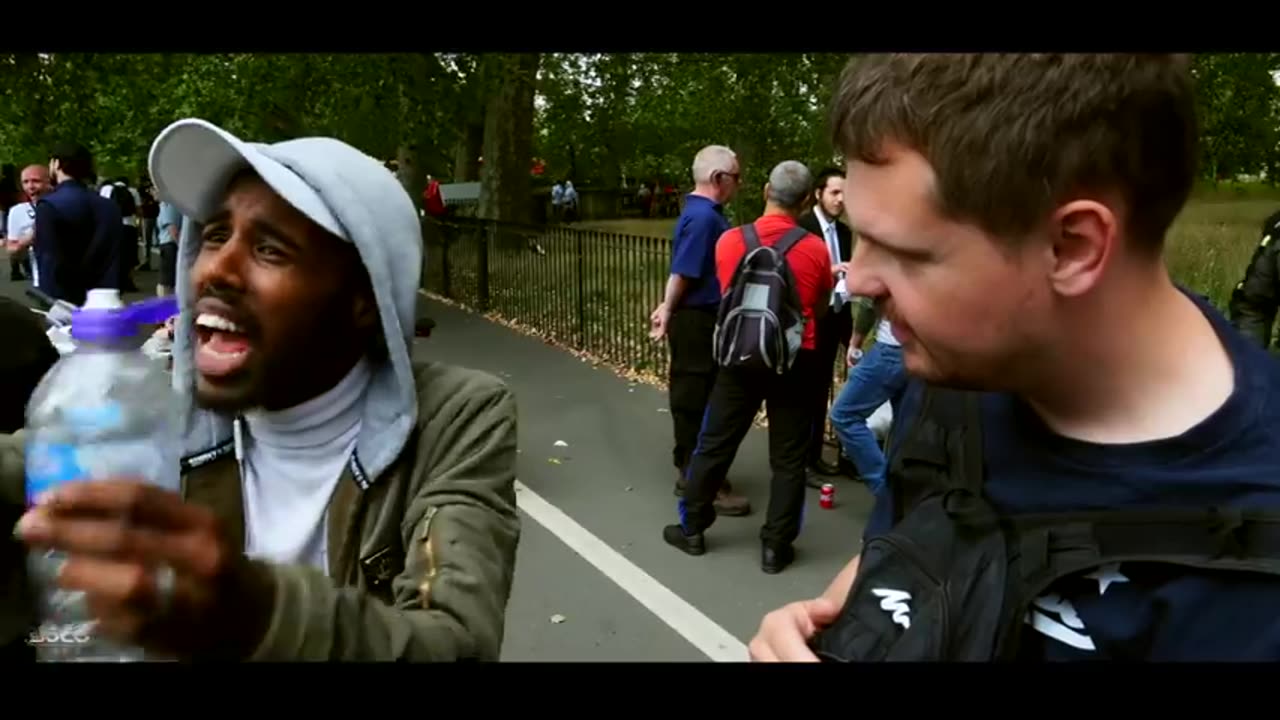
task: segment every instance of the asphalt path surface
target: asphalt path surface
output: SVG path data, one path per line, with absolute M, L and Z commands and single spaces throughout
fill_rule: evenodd
M 747 518 L 719 518 L 707 534 L 708 553 L 700 557 L 688 557 L 663 543 L 660 528 L 676 519 L 675 474 L 670 462 L 671 422 L 663 389 L 624 380 L 605 367 L 595 367 L 565 351 L 448 304 L 427 300 L 424 307 L 437 324 L 431 338 L 415 342 L 415 354 L 494 373 L 515 391 L 519 408 L 518 494 L 523 526 L 514 587 L 508 610 L 503 659 L 513 661 L 745 661 L 747 645 L 765 613 L 788 602 L 817 595 L 856 551 L 871 501 L 866 489 L 844 478 L 836 479 L 836 507 L 820 509 L 817 490 L 809 490 L 796 562 L 777 576 L 761 572 L 758 535 L 768 498 L 767 430 L 753 429 L 742 444 L 730 473 L 735 489 L 748 495 L 754 508 Z M 8 282 L 6 273 L 0 284 L 0 294 L 25 302 L 25 283 Z M 140 288 L 154 288 L 154 275 L 137 273 Z
M 517 395 L 519 410 L 521 506 L 524 532 L 508 616 L 504 659 L 531 661 L 596 660 L 693 661 L 745 659 L 745 648 L 765 613 L 788 602 L 817 595 L 857 550 L 871 499 L 865 488 L 844 478 L 836 480 L 836 508 L 820 509 L 817 491 L 809 489 L 796 563 L 773 577 L 760 571 L 759 532 L 768 498 L 767 430 L 753 428 L 740 448 L 729 474 L 736 488 L 752 500 L 751 516 L 719 519 L 707 534 L 708 553 L 699 557 L 686 556 L 662 542 L 660 529 L 677 518 L 670 458 L 671 422 L 664 390 L 622 379 L 605 367 L 596 368 L 569 353 L 468 312 L 437 302 L 428 302 L 428 311 L 438 324 L 431 338 L 420 342 L 418 351 L 434 358 L 491 372 L 503 378 Z

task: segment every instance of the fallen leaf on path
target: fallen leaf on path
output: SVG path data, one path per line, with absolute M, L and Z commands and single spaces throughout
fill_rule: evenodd
M 563 615 L 559 614 L 555 614 L 550 617 L 550 621 L 554 624 L 559 624 L 564 623 L 566 619 Z
M 548 462 L 552 464 L 561 464 L 561 460 L 558 458 L 553 458 L 548 458 Z
M 633 491 L 633 487 L 632 486 L 628 486 L 624 488 L 626 492 L 631 492 Z
M 558 440 L 553 443 L 555 447 L 568 447 L 568 445 L 565 441 L 561 440 Z

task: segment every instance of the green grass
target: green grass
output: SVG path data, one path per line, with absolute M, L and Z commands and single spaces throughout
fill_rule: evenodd
M 582 221 L 569 227 L 540 228 L 489 239 L 489 314 L 553 343 L 579 350 L 591 358 L 650 379 L 662 379 L 667 363 L 666 346 L 648 339 L 649 313 L 661 298 L 668 273 L 670 235 L 675 219 Z M 1265 188 L 1199 188 L 1195 198 L 1178 218 L 1167 239 L 1166 258 L 1173 278 L 1224 308 L 1257 243 L 1262 220 L 1280 207 L 1280 192 Z M 470 308 L 480 308 L 479 236 L 473 230 L 456 237 L 449 247 L 450 296 Z M 428 249 L 427 288 L 442 293 L 442 253 L 438 246 Z
M 1259 240 L 1262 221 L 1280 208 L 1280 189 L 1262 185 L 1224 184 L 1216 187 L 1204 185 L 1197 187 L 1194 197 L 1175 223 L 1168 236 L 1165 255 L 1172 277 L 1188 288 L 1206 295 L 1218 306 L 1225 308 L 1231 290 L 1239 280 Z M 581 226 L 607 231 L 669 238 L 675 221 L 671 219 L 651 220 L 630 219 L 583 222 Z
M 1280 199 L 1263 199 L 1253 198 L 1241 200 L 1212 198 L 1194 200 L 1182 213 L 1167 236 L 1165 256 L 1172 278 L 1194 291 L 1201 292 L 1220 308 L 1225 308 L 1233 287 L 1239 282 L 1250 258 L 1260 239 L 1262 220 L 1280 208 Z
M 664 376 L 668 353 L 665 344 L 648 339 L 649 314 L 662 297 L 669 266 L 669 239 L 642 235 L 628 236 L 592 231 L 578 224 L 572 228 L 554 227 L 491 241 L 488 258 L 490 314 L 551 342 L 581 350 L 593 358 L 647 377 Z M 449 246 L 449 296 L 472 308 L 480 308 L 480 246 L 474 234 L 457 237 Z M 428 247 L 427 290 L 441 294 L 443 287 L 440 267 L 443 261 L 441 249 Z

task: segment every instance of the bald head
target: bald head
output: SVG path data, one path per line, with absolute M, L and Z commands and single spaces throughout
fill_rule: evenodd
M 48 167 L 43 165 L 29 165 L 21 171 L 21 183 L 24 193 L 33 200 L 37 199 L 50 191 L 52 186 Z
M 766 202 L 796 214 L 802 210 L 804 202 L 812 190 L 812 177 L 806 166 L 796 161 L 783 161 L 772 169 L 766 188 Z

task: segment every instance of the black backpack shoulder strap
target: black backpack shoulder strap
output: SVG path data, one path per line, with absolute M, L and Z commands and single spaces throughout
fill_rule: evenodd
M 790 230 L 772 246 L 777 254 L 785 256 L 798 242 L 811 233 L 802 227 L 795 227 Z
M 1003 519 L 1010 547 L 1009 607 L 1016 612 L 1047 591 L 1059 579 L 1113 564 L 1130 563 L 1159 563 L 1198 569 L 1242 572 L 1271 576 L 1280 582 L 1280 511 L 1212 507 L 1204 509 L 1146 509 L 1017 515 Z M 999 655 L 1010 658 L 1016 652 L 1024 627 L 1014 619 L 1000 644 Z
M 1240 570 L 1280 575 L 1280 512 L 1232 508 L 1211 507 L 1204 509 L 1160 509 L 1124 510 L 1015 516 L 1006 520 L 1019 537 L 1019 569 L 1028 593 L 1033 595 L 1055 579 L 1105 564 L 1127 562 L 1159 562 L 1206 569 Z
M 741 226 L 745 250 L 745 254 L 749 254 L 753 251 L 761 246 L 761 244 L 758 233 L 755 227 L 754 223 L 748 223 Z
M 985 479 L 980 393 L 955 390 L 929 385 L 923 388 L 918 410 L 909 421 L 891 459 L 889 485 L 895 496 L 895 513 L 899 518 L 920 498 L 926 495 L 953 490 L 965 490 L 974 495 L 980 495 Z

